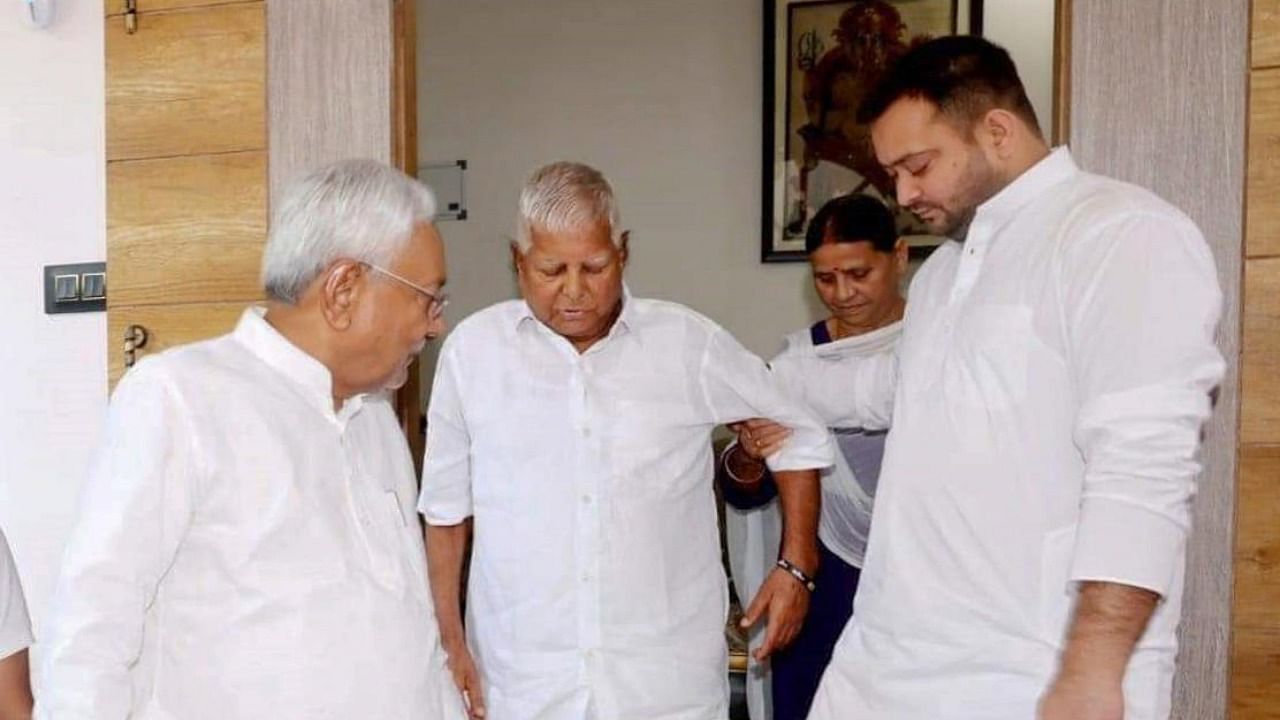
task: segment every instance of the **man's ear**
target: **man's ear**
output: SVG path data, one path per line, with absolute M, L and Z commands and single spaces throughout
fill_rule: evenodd
M 359 262 L 348 260 L 339 260 L 330 265 L 322 274 L 319 280 L 321 294 L 320 299 L 322 311 L 329 324 L 337 330 L 347 330 L 352 322 L 353 308 L 363 288 L 362 280 L 366 273 L 364 266 Z
M 620 235 L 619 246 L 618 244 L 620 265 L 625 268 L 626 265 L 629 258 L 629 245 L 630 231 L 625 229 Z
M 981 131 L 987 138 L 996 156 L 1002 159 L 1008 159 L 1014 152 L 1016 134 L 1023 129 L 1020 126 L 1021 122 L 1012 112 L 999 108 L 993 108 L 987 112 L 981 121 L 980 126 Z
M 511 264 L 513 272 L 518 276 L 522 275 L 523 271 L 523 267 L 522 263 L 523 253 L 521 252 L 517 242 L 513 240 L 509 245 L 511 257 Z

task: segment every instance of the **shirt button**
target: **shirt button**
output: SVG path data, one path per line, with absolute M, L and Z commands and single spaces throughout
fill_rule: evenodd
M 580 578 L 583 583 L 587 583 L 591 580 L 590 574 L 586 573 L 583 573 Z
M 585 437 L 590 437 L 591 435 L 591 430 L 588 428 L 583 428 L 582 431 L 582 435 Z
M 581 500 L 583 504 L 590 504 L 592 501 L 592 496 L 588 494 L 581 495 Z

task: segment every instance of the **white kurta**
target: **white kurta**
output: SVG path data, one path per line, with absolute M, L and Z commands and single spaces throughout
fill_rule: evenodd
M 820 386 L 852 389 L 809 399 L 829 423 L 893 414 L 867 557 L 853 615 L 826 673 L 811 716 L 815 720 L 1027 720 L 1051 680 L 1070 620 L 1076 581 L 1099 580 L 1150 589 L 1165 596 L 1130 662 L 1125 682 L 1126 720 L 1162 720 L 1168 716 L 1187 536 L 1200 430 L 1210 411 L 1209 392 L 1223 376 L 1224 364 L 1212 340 L 1221 302 L 1212 256 L 1197 228 L 1175 209 L 1140 188 L 1080 172 L 1061 148 L 979 208 L 965 243 L 948 242 L 929 259 L 912 285 L 892 402 L 876 394 L 895 376 L 889 356 L 854 367 L 813 365 L 812 372 L 827 374 Z
M 474 515 L 475 533 L 467 605 L 469 639 L 481 670 L 490 717 L 502 720 L 637 720 L 723 720 L 727 715 L 726 582 L 721 563 L 712 477 L 711 430 L 719 424 L 757 416 L 771 417 L 796 429 L 786 449 L 771 461 L 775 470 L 823 468 L 833 459 L 825 428 L 782 393 L 763 363 L 712 322 L 677 304 L 628 297 L 611 333 L 582 354 L 535 318 L 523 301 L 504 302 L 469 317 L 452 332 L 442 349 L 432 393 L 420 508 L 430 524 L 452 525 Z
M 255 310 L 248 310 L 232 334 L 145 358 L 121 381 L 112 398 L 105 440 L 82 499 L 81 517 L 67 550 L 47 632 L 43 685 L 36 716 L 52 720 L 173 719 L 429 719 L 462 717 L 460 698 L 446 673 L 425 577 L 425 554 L 412 504 L 416 493 L 412 462 L 391 405 L 383 395 L 356 396 L 335 413 L 327 368 L 279 335 Z
M 19 576 L 4 534 L 0 531 L 0 660 L 29 647 L 33 641 L 27 609 Z

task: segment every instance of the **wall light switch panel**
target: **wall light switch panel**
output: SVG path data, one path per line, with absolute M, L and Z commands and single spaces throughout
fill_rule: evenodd
M 106 270 L 104 262 L 44 266 L 44 304 L 46 314 L 105 311 L 106 307 Z

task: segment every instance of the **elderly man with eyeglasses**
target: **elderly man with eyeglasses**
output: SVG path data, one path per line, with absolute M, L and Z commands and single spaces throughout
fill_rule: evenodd
M 424 345 L 443 331 L 445 267 L 442 241 L 432 222 L 435 203 L 429 190 L 390 167 L 370 161 L 346 161 L 325 168 L 291 186 L 275 217 L 262 264 L 267 306 L 247 309 L 233 333 L 142 359 L 123 379 L 112 397 L 106 437 L 84 494 L 82 515 L 67 552 L 44 646 L 45 664 L 36 717 L 111 719 L 449 719 L 463 716 L 461 697 L 448 679 L 427 583 L 422 536 L 413 510 L 416 491 L 412 460 L 389 398 Z
M 555 163 L 536 171 L 521 193 L 518 233 L 512 252 L 522 299 L 499 303 L 464 320 L 442 347 L 431 398 L 420 510 L 426 517 L 428 559 L 442 637 L 455 680 L 469 701 L 472 716 L 509 720 L 724 720 L 727 716 L 726 582 L 718 545 L 710 434 L 715 425 L 765 416 L 793 429 L 791 440 L 768 460 L 778 479 L 784 528 L 778 564 L 749 605 L 746 623 L 767 622 L 759 658 L 792 640 L 803 621 L 817 569 L 818 470 L 832 463 L 833 449 L 821 421 L 789 399 L 765 365 L 711 320 L 681 305 L 631 296 L 622 283 L 629 248 L 610 186 L 600 172 L 579 163 Z M 464 633 L 459 598 L 470 518 L 474 528 Z

